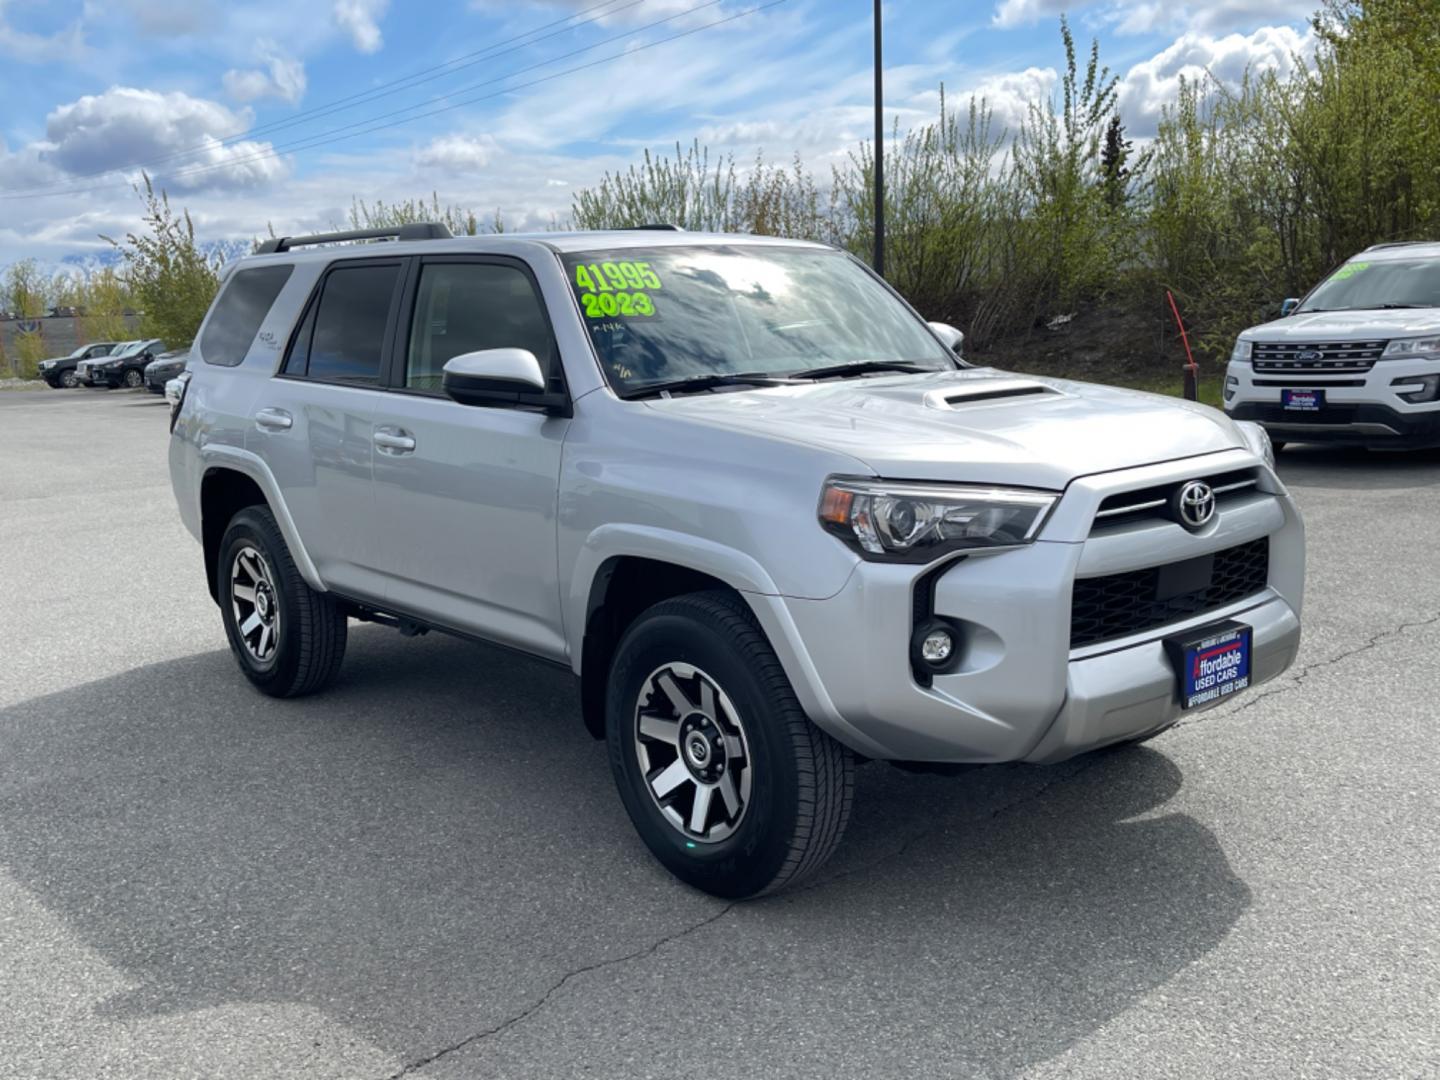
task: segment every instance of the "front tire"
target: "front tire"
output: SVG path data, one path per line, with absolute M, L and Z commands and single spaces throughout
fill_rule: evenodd
M 275 697 L 291 697 L 316 692 L 333 682 L 343 659 L 347 638 L 347 617 L 332 595 L 312 590 L 300 575 L 272 513 L 266 507 L 251 506 L 234 515 L 222 538 L 216 568 L 219 600 L 226 634 L 241 671 L 260 691 Z
M 626 632 L 615 654 L 607 690 L 606 720 L 610 763 L 622 800 L 639 834 L 656 858 L 681 880 L 713 895 L 733 899 L 755 896 L 795 884 L 816 871 L 837 848 L 847 823 L 853 798 L 854 762 L 847 750 L 813 724 L 805 714 L 775 654 L 744 602 L 732 593 L 704 592 L 666 600 L 646 611 Z
M 140 388 L 143 384 L 143 373 L 136 369 L 132 369 L 125 372 L 124 377 L 124 384 L 127 388 L 132 389 Z
M 72 389 L 79 385 L 74 370 L 64 371 L 60 377 L 60 386 L 67 389 Z

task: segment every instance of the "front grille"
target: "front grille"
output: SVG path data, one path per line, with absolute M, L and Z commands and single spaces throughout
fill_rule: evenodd
M 1077 579 L 1072 593 L 1071 648 L 1078 648 L 1145 631 L 1226 606 L 1263 590 L 1268 584 L 1269 537 L 1265 537 L 1197 559 L 1162 566 L 1092 578 Z M 1209 566 L 1208 584 L 1194 585 L 1196 577 L 1203 579 L 1206 562 Z M 1188 584 L 1186 591 L 1173 592 L 1174 583 Z
M 1273 343 L 1257 342 L 1252 345 L 1252 364 L 1256 374 L 1335 375 L 1359 374 L 1370 371 L 1383 352 L 1387 341 L 1301 343 L 1279 342 Z
M 1190 480 L 1202 480 L 1210 486 L 1216 497 L 1216 508 L 1218 512 L 1238 499 L 1252 494 L 1257 490 L 1259 476 L 1258 470 L 1251 468 L 1188 478 L 1163 484 L 1108 495 L 1101 502 L 1092 526 L 1092 534 L 1105 528 L 1153 519 L 1170 520 L 1169 499 Z

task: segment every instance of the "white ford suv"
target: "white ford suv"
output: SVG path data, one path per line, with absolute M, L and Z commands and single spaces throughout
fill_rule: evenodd
M 1232 418 L 1261 422 L 1279 447 L 1289 440 L 1396 449 L 1440 446 L 1440 244 L 1399 242 L 1372 246 L 1344 263 L 1301 300 L 1286 300 L 1282 318 L 1241 332 L 1227 369 L 1223 407 Z
M 320 690 L 340 670 L 349 619 L 485 639 L 561 665 L 578 677 L 585 727 L 607 742 L 618 792 L 646 845 L 679 878 L 722 896 L 750 896 L 801 880 L 835 849 L 849 816 L 857 760 L 927 763 L 1055 762 L 1115 742 L 1136 741 L 1282 672 L 1297 654 L 1304 569 L 1303 523 L 1272 466 L 1264 430 L 1177 399 L 970 367 L 957 356 L 958 330 L 925 322 L 862 262 L 820 244 L 655 230 L 451 238 L 438 226 L 405 226 L 378 243 L 375 232 L 275 240 L 231 267 L 193 347 L 190 371 L 172 385 L 171 474 L 182 519 L 203 545 L 209 585 L 241 672 L 264 693 L 286 696 Z

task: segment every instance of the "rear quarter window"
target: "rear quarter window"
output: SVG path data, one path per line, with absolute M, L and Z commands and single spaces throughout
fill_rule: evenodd
M 221 294 L 205 328 L 200 344 L 201 355 L 207 363 L 222 366 L 237 366 L 243 361 L 260 327 L 279 293 L 293 272 L 292 264 L 241 269 L 233 275 Z

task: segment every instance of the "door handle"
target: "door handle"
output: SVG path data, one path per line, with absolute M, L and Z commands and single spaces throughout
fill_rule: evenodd
M 403 454 L 413 452 L 417 446 L 414 437 L 402 429 L 390 427 L 382 427 L 376 429 L 373 435 L 374 444 L 383 452 L 394 454 Z
M 293 418 L 289 413 L 282 409 L 266 407 L 257 411 L 255 418 L 256 425 L 262 429 L 277 431 L 290 429 L 293 424 Z

